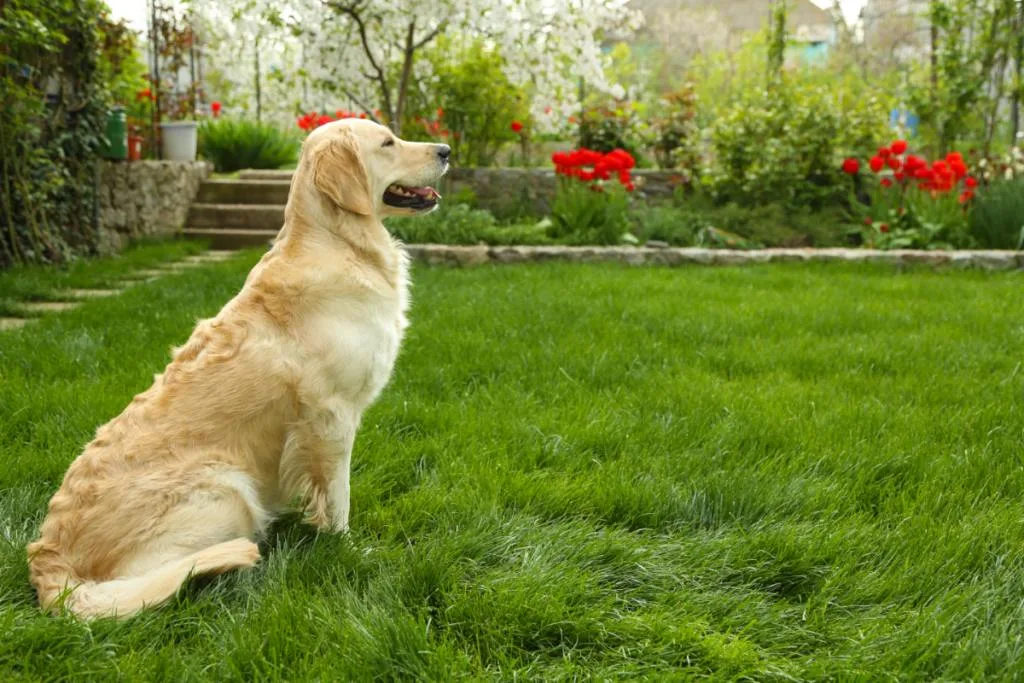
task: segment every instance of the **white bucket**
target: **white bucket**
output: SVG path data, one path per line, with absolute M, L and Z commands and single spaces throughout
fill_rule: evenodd
M 198 138 L 197 134 L 198 124 L 192 120 L 179 122 L 161 123 L 162 153 L 164 160 L 175 161 L 195 161 L 197 157 L 197 144 Z

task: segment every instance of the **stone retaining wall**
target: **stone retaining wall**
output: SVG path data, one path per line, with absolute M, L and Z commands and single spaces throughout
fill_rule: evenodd
M 209 175 L 210 167 L 206 162 L 181 162 L 159 161 L 117 162 L 102 162 L 99 184 L 99 219 L 100 235 L 99 246 L 101 253 L 116 253 L 130 241 L 143 237 L 174 236 L 184 227 L 190 206 L 198 191 L 201 181 Z
M 434 245 L 430 244 L 409 244 L 404 247 L 414 260 L 432 265 L 474 266 L 491 263 L 495 264 L 537 262 L 619 263 L 633 265 L 683 266 L 688 265 L 739 265 L 773 262 L 862 262 L 888 264 L 898 266 L 922 265 L 993 270 L 1024 269 L 1024 252 L 1000 251 L 919 251 L 907 250 L 879 251 L 863 249 L 771 249 L 744 251 L 692 248 L 524 246 L 510 247 Z
M 476 207 L 489 210 L 497 216 L 522 215 L 542 216 L 550 214 L 550 205 L 556 190 L 554 170 L 515 168 L 461 168 L 455 167 L 443 180 L 441 186 L 442 195 L 458 198 L 460 194 L 472 193 Z M 672 197 L 675 188 L 683 183 L 683 176 L 674 172 L 647 170 L 635 170 L 634 175 L 638 187 L 647 197 L 657 200 L 666 200 Z

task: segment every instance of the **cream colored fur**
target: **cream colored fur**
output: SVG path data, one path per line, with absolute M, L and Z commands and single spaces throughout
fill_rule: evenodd
M 303 506 L 309 522 L 324 530 L 343 531 L 349 526 L 349 462 L 361 415 L 387 384 L 407 322 L 407 258 L 380 222 L 383 215 L 411 213 L 386 206 L 381 197 L 391 183 L 417 187 L 436 181 L 448 167 L 437 145 L 399 141 L 385 127 L 357 119 L 325 125 L 308 136 L 292 183 L 284 225 L 274 246 L 250 272 L 242 291 L 213 318 L 200 322 L 185 345 L 175 350 L 170 365 L 121 414 L 102 427 L 71 466 L 51 503 L 38 540 L 28 546 L 30 577 L 43 608 L 58 612 L 62 607 L 81 617 L 127 616 L 172 597 L 189 576 L 251 566 L 259 559 L 256 539 L 276 514 L 296 504 Z

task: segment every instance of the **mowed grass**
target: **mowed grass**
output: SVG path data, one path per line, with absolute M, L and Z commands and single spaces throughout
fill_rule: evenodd
M 886 268 L 784 265 L 743 268 L 647 269 L 552 264 L 459 270 L 416 268 L 412 325 L 392 383 L 364 420 L 354 455 L 352 532 L 346 537 L 318 535 L 293 516 L 279 521 L 261 545 L 264 559 L 256 569 L 193 584 L 169 605 L 124 623 L 82 623 L 39 615 L 27 579 L 24 550 L 67 466 L 98 425 L 114 416 L 166 363 L 168 346 L 184 341 L 197 317 L 212 315 L 239 288 L 257 253 L 140 286 L 0 337 L 0 679 L 234 680 L 457 679 L 543 680 L 622 677 L 784 680 L 986 680 L 1024 677 L 1024 370 L 1024 275 L 890 270 Z

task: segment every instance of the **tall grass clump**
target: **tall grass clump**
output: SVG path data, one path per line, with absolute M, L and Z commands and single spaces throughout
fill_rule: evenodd
M 296 137 L 272 125 L 242 120 L 221 119 L 203 124 L 199 132 L 199 155 L 213 163 L 216 172 L 231 172 L 243 169 L 275 169 L 297 162 L 300 144 Z
M 976 197 L 976 202 L 971 212 L 969 227 L 971 235 L 977 242 L 978 247 L 997 249 L 1024 249 L 1024 177 L 1013 180 L 994 183 L 983 191 L 979 191 Z

